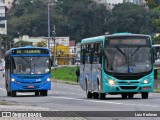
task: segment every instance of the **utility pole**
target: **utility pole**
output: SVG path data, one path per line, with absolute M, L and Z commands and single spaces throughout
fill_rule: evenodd
M 55 39 L 56 35 L 55 26 L 54 24 L 54 30 L 52 32 L 52 38 L 54 42 L 54 67 L 56 63 L 56 46 Z
M 54 26 L 54 30 L 52 32 L 52 39 L 54 42 L 54 59 L 53 60 L 54 70 L 56 70 L 56 67 L 55 69 L 56 65 L 56 46 L 55 39 L 56 41 L 55 37 L 56 37 L 55 24 Z M 56 78 L 56 72 L 54 72 L 54 81 Z
M 50 0 L 48 0 L 47 4 L 48 2 L 48 47 L 51 52 L 50 45 Z

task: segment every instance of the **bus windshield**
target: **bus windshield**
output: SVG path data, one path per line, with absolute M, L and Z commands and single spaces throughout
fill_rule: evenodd
M 151 70 L 152 69 L 151 54 L 151 48 L 148 46 L 115 46 L 111 46 L 104 49 L 105 57 L 105 70 L 109 72 L 120 73 L 136 73 L 147 72 Z
M 12 65 L 11 69 L 13 74 L 45 74 L 50 72 L 49 65 L 49 57 L 12 57 Z

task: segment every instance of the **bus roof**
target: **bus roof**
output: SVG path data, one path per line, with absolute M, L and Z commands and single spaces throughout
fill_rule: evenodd
M 112 37 L 125 36 L 136 36 L 143 37 L 141 36 L 150 37 L 149 35 L 143 34 L 135 34 L 124 32 L 122 33 L 116 33 L 108 35 L 99 36 L 95 37 L 93 37 L 82 39 L 81 44 L 89 43 L 96 42 L 100 42 L 106 39 L 104 38 L 106 37 Z
M 100 36 L 88 38 L 82 39 L 81 44 L 90 43 L 95 42 L 99 42 L 105 39 L 105 35 L 101 36 Z

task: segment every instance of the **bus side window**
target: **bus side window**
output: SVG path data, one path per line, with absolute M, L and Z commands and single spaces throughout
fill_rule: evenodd
M 5 69 L 10 69 L 10 60 L 9 56 L 5 56 Z
M 84 64 L 85 64 L 85 62 L 86 50 L 84 44 L 82 47 L 81 45 L 81 63 Z
M 96 57 L 95 55 L 96 63 L 98 63 L 99 65 L 100 61 L 100 52 L 101 44 L 99 43 L 98 42 L 95 46 L 95 53 Z
M 95 56 L 94 51 L 95 53 L 94 48 L 94 44 L 91 44 L 90 53 L 90 64 L 93 64 L 95 60 Z
M 86 45 L 86 51 L 85 58 L 85 62 L 86 64 L 90 64 L 90 53 L 91 45 L 87 44 L 89 45 Z

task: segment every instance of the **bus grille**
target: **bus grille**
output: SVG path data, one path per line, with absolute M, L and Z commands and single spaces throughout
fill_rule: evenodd
M 136 89 L 138 87 L 136 86 L 120 86 L 121 89 L 129 90 L 132 89 Z
M 28 88 L 28 86 L 23 86 L 23 89 L 38 89 L 40 87 L 38 86 L 34 86 L 34 88 Z

